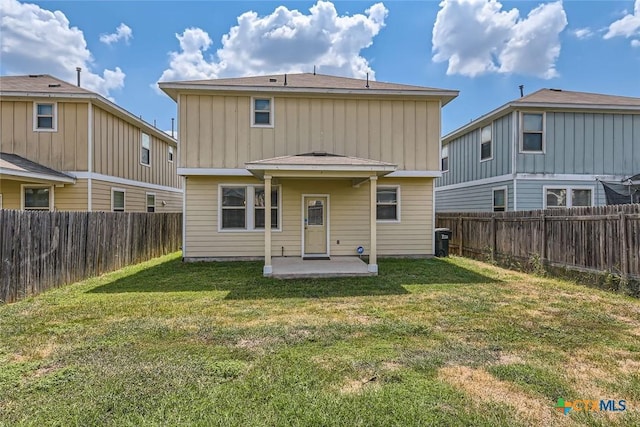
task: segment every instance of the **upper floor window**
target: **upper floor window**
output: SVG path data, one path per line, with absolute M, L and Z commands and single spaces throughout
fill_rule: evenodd
M 449 170 L 449 162 L 448 145 L 442 147 L 441 158 L 441 172 L 445 172 Z
M 140 160 L 141 164 L 146 165 L 150 165 L 150 139 L 149 135 L 143 132 L 141 135 L 141 158 Z
M 547 187 L 544 189 L 545 199 L 545 208 L 559 208 L 578 207 L 593 206 L 592 188 L 573 188 L 569 187 L 563 188 L 553 188 Z
M 23 206 L 24 210 L 51 210 L 51 191 L 50 187 L 24 187 L 23 201 Z
M 504 187 L 493 189 L 493 212 L 501 212 L 506 211 L 507 205 L 507 189 L 508 188 Z
M 169 162 L 173 162 L 174 160 L 174 150 L 172 146 L 169 146 L 168 149 L 168 160 Z
M 377 191 L 376 209 L 377 221 L 399 221 L 399 187 L 378 187 Z
M 544 152 L 544 113 L 522 113 L 521 128 L 522 128 L 521 145 L 521 152 Z
M 273 98 L 252 98 L 252 126 L 265 127 L 273 127 Z
M 481 135 L 481 146 L 480 152 L 481 150 L 480 159 L 483 160 L 487 160 L 492 158 L 492 125 L 488 125 L 480 129 L 482 130 L 480 131 Z
M 56 115 L 57 111 L 57 105 L 54 103 L 35 103 L 34 108 L 34 131 L 57 131 L 57 119 Z

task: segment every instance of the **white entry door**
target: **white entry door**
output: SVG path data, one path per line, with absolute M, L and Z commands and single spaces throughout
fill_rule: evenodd
M 327 255 L 327 196 L 305 196 L 303 201 L 304 211 L 304 255 Z

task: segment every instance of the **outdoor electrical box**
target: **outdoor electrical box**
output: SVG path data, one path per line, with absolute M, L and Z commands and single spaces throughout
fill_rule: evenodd
M 451 230 L 447 228 L 435 228 L 435 255 L 438 257 L 447 257 L 449 254 L 449 241 L 452 235 Z

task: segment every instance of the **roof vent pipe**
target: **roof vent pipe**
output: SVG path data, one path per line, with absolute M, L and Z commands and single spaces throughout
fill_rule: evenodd
M 524 95 L 524 85 L 520 84 L 522 85 L 519 85 L 520 95 L 520 97 L 523 97 Z
M 284 74 L 284 86 L 287 86 L 287 74 Z
M 313 70 L 313 74 L 315 77 L 316 73 L 316 67 L 314 64 Z
M 77 77 L 77 86 L 80 87 L 81 85 L 81 67 L 76 67 Z
M 369 73 L 366 73 L 366 83 L 365 87 L 367 88 L 371 87 L 369 85 Z

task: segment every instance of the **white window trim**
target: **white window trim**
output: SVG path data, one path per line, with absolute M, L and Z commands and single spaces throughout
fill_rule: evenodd
M 546 154 L 546 112 L 534 111 L 521 111 L 519 117 L 519 152 L 525 154 Z M 524 133 L 524 114 L 533 114 L 542 115 L 542 151 L 528 151 L 523 149 Z
M 394 220 L 377 219 L 377 213 L 376 216 L 376 223 L 401 223 L 401 185 L 378 185 L 376 190 L 385 189 L 396 189 L 396 196 L 397 200 L 396 205 L 397 206 L 396 213 L 396 219 Z M 378 205 L 377 200 L 376 201 L 376 210 Z
M 54 186 L 45 185 L 29 184 L 21 184 L 21 210 L 46 211 L 54 211 L 54 195 L 55 197 L 54 190 Z M 49 209 L 25 209 L 25 200 L 24 191 L 28 188 L 48 188 L 50 197 L 49 198 Z
M 115 211 L 114 210 L 114 193 L 115 191 L 122 192 L 124 193 L 123 202 L 123 212 L 126 212 L 126 189 L 123 188 L 111 187 L 111 212 L 117 212 Z M 119 212 L 121 211 L 116 211 Z
M 139 161 L 141 165 L 147 167 L 151 167 L 151 152 L 152 140 L 151 135 L 145 132 L 141 131 L 140 134 L 140 152 Z M 143 135 L 147 135 L 149 139 L 149 149 L 148 147 L 149 154 L 149 158 L 148 156 L 149 163 L 147 164 L 143 163 L 142 159 L 143 145 Z
M 595 206 L 595 188 L 592 186 L 575 186 L 551 185 L 543 186 L 543 209 L 554 209 L 573 208 L 572 190 L 591 190 L 591 206 Z M 547 207 L 547 201 L 546 194 L 548 190 L 567 190 L 567 206 L 559 206 Z
M 256 96 L 251 98 L 251 115 L 250 119 L 251 127 L 260 128 L 273 128 L 275 121 L 275 105 L 273 97 L 266 97 Z M 260 99 L 270 100 L 270 124 L 255 124 L 255 100 L 262 100 Z
M 146 192 L 145 195 L 145 211 L 148 212 L 148 206 L 149 208 L 148 200 L 148 196 L 153 196 L 154 198 L 154 203 L 153 208 L 154 206 L 154 211 L 155 213 L 157 208 L 156 199 L 156 193 L 154 192 Z
M 255 220 L 254 216 L 255 208 L 255 188 L 264 187 L 264 184 L 249 184 L 245 183 L 239 184 L 226 183 L 222 184 L 218 184 L 218 207 L 217 205 L 218 216 L 217 220 L 218 232 L 223 233 L 264 233 L 265 228 L 255 228 Z M 245 224 L 246 228 L 242 229 L 222 229 L 222 188 L 226 187 L 242 187 L 246 188 L 245 197 Z M 272 185 L 272 190 L 278 188 L 278 228 L 272 228 L 271 232 L 282 232 L 282 185 Z
M 494 122 L 491 122 L 491 123 L 485 126 L 483 126 L 479 128 L 480 136 L 479 140 L 480 142 L 480 148 L 479 152 L 480 156 L 480 163 L 485 162 L 493 159 L 494 157 L 494 125 L 493 127 Z M 483 159 L 482 156 L 482 144 L 483 146 L 482 133 L 483 129 L 487 128 L 488 126 L 491 132 L 491 137 L 489 141 L 488 142 L 490 146 L 491 156 Z
M 492 208 L 492 212 L 501 212 L 499 211 L 495 211 L 495 207 L 496 207 L 494 203 L 495 201 L 495 192 L 498 191 L 504 190 L 505 194 L 505 201 L 504 212 L 508 211 L 508 186 L 501 186 L 497 187 L 494 187 L 490 190 L 492 190 L 491 195 L 492 200 L 491 201 Z
M 33 101 L 33 132 L 57 132 L 58 115 L 57 108 L 57 102 L 51 101 Z M 37 120 L 38 116 L 37 111 L 37 106 L 40 104 L 53 104 L 53 112 L 52 127 L 51 129 L 45 128 L 37 128 Z
M 440 160 L 440 164 L 441 172 L 448 172 L 450 168 L 449 162 L 450 158 L 449 151 L 449 145 L 446 145 L 442 147 L 441 151 Z M 442 160 L 447 157 L 447 169 L 442 169 Z M 445 150 L 447 155 L 445 156 L 443 155 Z
M 173 158 L 175 155 L 175 153 L 172 146 L 169 146 L 168 149 L 168 162 L 170 163 L 174 163 L 174 159 Z

